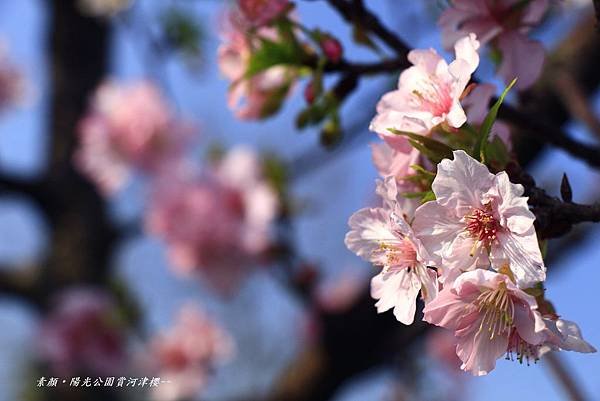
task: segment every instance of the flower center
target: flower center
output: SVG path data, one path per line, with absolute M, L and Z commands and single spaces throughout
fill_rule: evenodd
M 490 202 L 479 209 L 474 209 L 469 215 L 465 216 L 467 222 L 466 229 L 476 241 L 475 245 L 481 243 L 488 247 L 496 240 L 497 234 L 501 227 L 497 219 L 493 215 Z
M 514 316 L 514 304 L 507 291 L 505 283 L 501 283 L 497 289 L 486 290 L 480 294 L 475 303 L 478 308 L 478 312 L 483 315 L 478 332 L 479 333 L 487 332 L 491 341 L 496 336 L 508 336 L 513 326 Z
M 417 84 L 416 88 L 412 90 L 413 100 L 412 102 L 414 107 L 431 113 L 435 116 L 441 116 L 449 112 L 452 106 L 452 99 L 449 86 L 446 83 L 435 81 L 432 76 L 431 78 L 423 80 Z
M 382 252 L 385 256 L 384 272 L 395 271 L 404 268 L 411 268 L 415 266 L 417 262 L 417 253 L 411 241 L 404 237 L 403 239 L 396 243 L 380 243 L 379 252 Z
M 535 364 L 539 359 L 540 349 L 540 345 L 534 345 L 528 343 L 520 337 L 516 330 L 514 330 L 509 341 L 509 343 L 506 355 L 506 359 L 513 361 L 516 359 L 521 365 L 525 359 L 528 366 L 532 360 Z

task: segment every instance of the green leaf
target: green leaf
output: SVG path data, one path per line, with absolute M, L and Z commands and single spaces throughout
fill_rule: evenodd
M 438 163 L 443 159 L 452 157 L 453 148 L 444 143 L 430 137 L 410 132 L 401 131 L 391 128 L 388 130 L 396 135 L 408 136 L 410 144 L 417 149 L 433 162 Z
M 487 144 L 486 156 L 488 163 L 492 165 L 495 169 L 499 171 L 504 170 L 507 164 L 510 160 L 510 155 L 508 150 L 504 142 L 500 138 L 496 136 L 492 141 Z
M 245 78 L 249 78 L 270 68 L 277 65 L 301 65 L 303 57 L 303 52 L 298 51 L 297 46 L 290 42 L 277 42 L 264 38 L 260 38 L 260 46 L 254 50 L 250 58 L 247 69 L 245 73 Z
M 433 191 L 429 190 L 431 191 L 426 192 L 424 196 L 421 199 L 421 203 L 425 203 L 429 201 L 435 201 L 436 199 L 436 197 Z
M 412 164 L 411 166 L 410 164 L 410 168 L 423 175 L 431 177 L 435 177 L 436 174 L 428 170 L 427 170 L 421 166 L 416 164 Z
M 486 116 L 480 128 L 480 134 L 473 150 L 473 155 L 479 158 L 481 162 L 486 163 L 486 155 L 489 135 L 493 125 L 496 120 L 499 109 L 510 89 L 513 87 L 517 80 L 516 77 L 506 88 Z
M 162 18 L 163 29 L 169 43 L 175 48 L 188 55 L 198 55 L 200 52 L 200 43 L 204 36 L 201 26 L 194 20 L 190 14 L 183 10 L 173 8 L 166 11 Z

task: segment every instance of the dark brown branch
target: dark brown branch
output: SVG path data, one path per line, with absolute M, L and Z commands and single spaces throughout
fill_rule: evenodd
M 405 59 L 410 49 L 397 35 L 382 24 L 378 17 L 365 8 L 362 1 L 357 1 L 349 2 L 345 0 L 327 0 L 328 3 L 339 12 L 342 17 L 351 24 L 357 24 L 376 35 L 380 40 L 392 49 L 400 58 Z

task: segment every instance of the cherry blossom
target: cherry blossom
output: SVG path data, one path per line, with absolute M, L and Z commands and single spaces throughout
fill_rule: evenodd
M 272 224 L 276 216 L 278 205 L 277 195 L 263 177 L 258 157 L 249 148 L 239 147 L 229 152 L 221 161 L 201 172 L 190 169 L 171 170 L 168 176 L 158 179 L 152 200 L 146 215 L 146 226 L 148 231 L 164 239 L 168 247 L 169 258 L 177 272 L 185 275 L 200 270 L 206 279 L 218 289 L 226 292 L 232 289 L 246 272 L 248 266 L 257 262 L 260 255 L 270 244 Z
M 496 271 L 508 266 L 519 284 L 525 287 L 534 283 L 545 280 L 545 268 L 533 224 L 535 217 L 528 207 L 527 198 L 522 196 L 524 191 L 521 185 L 511 183 L 505 171 L 495 175 L 491 174 L 486 167 L 461 150 L 456 150 L 454 154 L 454 160 L 445 159 L 438 165 L 437 174 L 431 186 L 437 200 L 425 203 L 416 210 L 413 225 L 416 234 L 430 253 L 437 258 L 435 266 L 440 268 L 442 274 L 441 281 L 451 280 L 462 272 L 479 267 L 486 268 L 491 265 Z
M 154 388 L 153 398 L 162 401 L 174 401 L 193 397 L 205 387 L 211 373 L 215 367 L 231 358 L 234 351 L 234 345 L 229 335 L 202 311 L 195 307 L 188 304 L 181 309 L 174 325 L 167 330 L 156 335 L 150 343 L 150 351 L 161 379 L 172 382 L 167 386 L 159 386 Z
M 151 83 L 141 82 L 125 85 L 108 82 L 99 87 L 93 98 L 88 113 L 81 122 L 79 128 L 80 146 L 75 155 L 76 166 L 96 183 L 104 194 L 108 195 L 123 187 L 134 168 L 153 174 L 162 168 L 175 162 L 183 152 L 191 134 L 190 126 L 177 120 L 155 87 Z
M 379 313 L 392 309 L 397 320 L 405 324 L 413 323 L 416 307 L 416 298 L 420 291 L 423 299 L 427 302 L 434 298 L 437 293 L 437 284 L 436 273 L 427 267 L 427 263 L 430 258 L 426 250 L 413 232 L 406 219 L 406 212 L 401 208 L 394 178 L 390 177 L 378 183 L 378 192 L 384 201 L 383 207 L 362 209 L 353 214 L 349 220 L 351 230 L 346 234 L 345 245 L 359 256 L 375 265 L 382 267 L 382 271 L 371 280 L 371 296 L 379 301 L 375 305 Z
M 102 374 L 114 375 L 122 371 L 125 360 L 124 337 L 120 328 L 116 309 L 109 296 L 99 290 L 89 288 L 80 287 L 69 290 L 61 294 L 55 306 L 41 324 L 38 346 L 42 359 L 49 364 L 52 370 L 58 374 L 71 374 L 85 372 L 91 374 Z
M 246 73 L 256 41 L 260 37 L 277 41 L 277 33 L 275 29 L 267 27 L 258 28 L 252 35 L 247 31 L 247 26 L 239 20 L 234 12 L 231 13 L 222 35 L 224 43 L 218 49 L 218 62 L 221 73 L 231 82 L 228 97 L 228 105 L 234 112 L 237 118 L 244 119 L 259 119 L 269 116 L 278 109 L 281 103 L 288 93 L 296 77 L 295 69 L 283 66 L 274 66 L 251 77 L 246 77 Z
M 549 5 L 549 0 L 533 0 L 524 2 L 516 0 L 451 0 L 451 6 L 440 16 L 439 23 L 441 28 L 444 45 L 447 49 L 451 48 L 455 40 L 471 32 L 475 33 L 483 44 L 491 43 L 501 54 L 502 58 L 497 72 L 507 83 L 518 76 L 517 88 L 525 89 L 533 84 L 541 72 L 544 59 L 544 49 L 541 43 L 528 38 L 527 34 L 531 27 L 539 24 Z
M 452 285 L 446 285 L 436 298 L 427 304 L 424 309 L 424 321 L 453 330 L 457 343 L 456 353 L 462 362 L 461 368 L 477 376 L 488 374 L 495 366 L 496 360 L 509 351 L 517 352 L 518 358 L 530 346 L 535 346 L 543 342 L 545 337 L 543 331 L 546 327 L 538 310 L 535 298 L 518 288 L 507 275 L 481 269 L 461 274 Z M 515 331 L 518 335 L 521 346 L 513 349 L 509 345 L 509 340 Z
M 456 60 L 449 64 L 433 49 L 425 50 L 412 50 L 407 57 L 413 66 L 401 73 L 397 89 L 384 95 L 377 105 L 377 114 L 370 124 L 370 129 L 377 133 L 393 147 L 400 151 L 405 151 L 408 145 L 406 138 L 390 133 L 389 128 L 427 135 L 434 126 L 444 124 L 456 128 L 461 127 L 466 121 L 467 117 L 460 103 L 460 99 L 473 73 L 479 64 L 479 56 L 477 51 L 480 45 L 473 33 L 458 40 L 455 45 Z

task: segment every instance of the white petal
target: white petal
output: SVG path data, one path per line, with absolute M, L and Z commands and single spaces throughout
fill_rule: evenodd
M 416 298 L 421 287 L 421 283 L 417 275 L 407 269 L 401 269 L 401 270 L 389 273 L 381 273 L 374 277 L 371 282 L 371 294 L 373 298 L 379 300 L 376 304 L 378 313 L 384 312 L 394 307 L 394 314 L 397 320 L 404 324 L 409 325 L 413 323 L 416 309 Z
M 390 231 L 389 220 L 389 212 L 382 208 L 365 208 L 358 211 L 351 216 L 349 220 L 351 231 L 346 234 L 345 243 L 348 248 L 362 258 L 373 263 L 381 264 L 381 260 L 374 256 L 374 252 L 379 249 L 381 242 L 395 243 L 399 239 Z
M 453 151 L 454 156 L 454 160 L 444 159 L 438 165 L 437 175 L 432 184 L 432 189 L 435 194 L 438 203 L 445 206 L 458 208 L 458 214 L 465 215 L 468 211 L 470 207 L 481 207 L 481 201 L 482 195 L 488 191 L 494 182 L 494 176 L 489 171 L 486 166 L 472 158 L 468 154 L 461 150 Z

